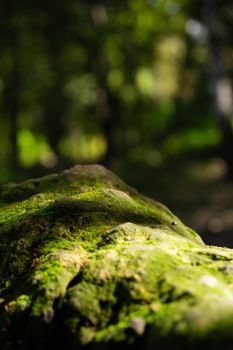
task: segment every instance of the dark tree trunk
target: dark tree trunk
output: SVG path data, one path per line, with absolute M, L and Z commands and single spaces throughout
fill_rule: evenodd
M 107 146 L 106 152 L 102 161 L 103 165 L 109 165 L 115 156 L 117 156 L 117 150 L 115 132 L 118 125 L 120 112 L 119 109 L 119 103 L 118 99 L 114 96 L 112 94 L 107 87 L 99 87 L 97 94 L 97 101 L 96 108 L 97 118 L 99 119 L 102 130 L 106 140 Z
M 45 133 L 48 139 L 48 142 L 57 158 L 57 162 L 59 163 L 62 157 L 60 152 L 59 145 L 60 141 L 64 135 L 65 126 L 64 125 L 64 116 L 66 112 L 66 107 L 67 103 L 62 91 L 63 83 L 60 81 L 52 87 L 48 95 L 48 99 L 46 99 L 45 106 L 44 114 L 45 126 Z
M 9 160 L 11 170 L 15 171 L 18 167 L 18 158 L 17 135 L 17 126 L 19 110 L 19 86 L 20 82 L 19 73 L 18 61 L 17 40 L 17 35 L 16 30 L 12 29 L 12 31 L 9 35 L 9 40 L 11 52 L 12 60 L 12 66 L 10 71 L 7 77 L 5 82 L 4 95 L 4 100 L 3 100 L 5 112 L 9 120 L 10 130 L 9 134 L 10 142 L 10 150 L 11 148 Z
M 93 72 L 96 78 L 98 87 L 97 86 L 96 116 L 100 122 L 101 128 L 106 140 L 107 145 L 107 149 L 102 162 L 104 165 L 109 166 L 114 158 L 117 156 L 118 150 L 121 150 L 122 143 L 119 139 L 116 145 L 116 128 L 119 127 L 120 121 L 120 109 L 119 100 L 109 88 L 107 81 L 107 77 L 109 70 L 109 66 L 103 47 L 102 39 L 103 41 L 105 34 L 104 24 L 108 20 L 105 16 L 105 11 L 104 2 L 100 1 L 99 3 L 92 6 L 91 10 L 91 14 L 93 29 L 98 32 L 97 40 L 95 42 L 95 48 L 91 47 L 91 56 L 90 60 Z M 93 60 L 93 48 L 96 53 L 96 59 Z M 99 15 L 102 11 L 102 16 Z
M 61 61 L 61 57 L 63 48 L 63 32 L 66 31 L 69 21 L 65 12 L 61 15 L 55 14 L 51 21 L 48 22 L 44 29 L 44 35 L 46 39 L 48 63 L 49 63 L 50 69 L 54 77 L 52 84 L 45 98 L 44 105 L 44 117 L 45 127 L 44 131 L 46 136 L 47 136 L 48 142 L 56 156 L 58 166 L 63 161 L 59 146 L 61 140 L 65 133 L 65 117 L 67 109 L 67 99 L 64 93 L 64 78 L 63 69 Z
M 233 112 L 233 95 L 226 62 L 224 56 L 223 37 L 221 25 L 218 14 L 221 7 L 221 1 L 217 2 L 216 0 L 203 0 L 203 17 L 208 30 L 209 62 L 209 86 L 212 97 L 214 112 L 217 118 L 222 134 L 222 148 L 221 150 L 222 156 L 226 163 L 228 168 L 228 179 L 232 181 L 233 179 L 233 158 L 232 154 L 233 148 L 233 132 L 231 122 L 231 116 Z

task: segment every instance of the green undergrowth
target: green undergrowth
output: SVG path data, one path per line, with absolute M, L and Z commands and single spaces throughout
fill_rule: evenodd
M 106 349 L 122 343 L 127 349 L 137 344 L 147 344 L 148 349 L 154 348 L 155 344 L 168 344 L 173 339 L 185 341 L 185 346 L 215 340 L 226 343 L 232 339 L 233 313 L 233 252 L 229 249 L 206 246 L 198 235 L 188 228 L 163 205 L 140 195 L 116 176 L 102 167 L 97 166 L 77 166 L 60 174 L 51 175 L 40 179 L 29 180 L 21 184 L 12 184 L 1 187 L 0 196 L 0 345 L 2 350 L 15 349 L 29 349 L 36 344 L 36 349 L 43 349 L 50 346 L 51 339 L 56 335 L 58 349 L 97 346 Z

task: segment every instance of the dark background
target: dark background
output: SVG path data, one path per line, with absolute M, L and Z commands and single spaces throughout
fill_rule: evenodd
M 232 129 L 233 99 L 232 89 L 233 61 L 233 5 L 231 1 L 199 0 L 132 0 L 92 1 L 64 0 L 50 1 L 40 0 L 35 2 L 23 0 L 17 2 L 1 0 L 0 7 L 0 183 L 22 180 L 61 170 L 75 164 L 98 163 L 104 164 L 142 192 L 164 203 L 187 223 L 204 235 L 205 242 L 233 246 L 233 136 Z

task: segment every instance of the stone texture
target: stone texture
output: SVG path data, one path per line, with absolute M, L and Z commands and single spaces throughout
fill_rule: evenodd
M 142 348 L 151 350 L 156 348 L 163 349 L 220 348 L 232 349 L 233 333 L 233 250 L 223 248 L 206 246 L 198 235 L 186 226 L 163 205 L 139 194 L 111 172 L 98 165 L 88 166 L 76 166 L 59 174 L 26 181 L 20 184 L 7 184 L 0 189 L 0 349 L 7 350 L 46 349 L 52 347 L 59 349 L 116 349 L 120 346 L 124 349 Z

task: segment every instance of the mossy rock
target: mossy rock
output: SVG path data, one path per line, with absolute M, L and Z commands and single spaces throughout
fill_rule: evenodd
M 27 181 L 20 184 L 9 184 L 0 189 L 0 350 L 48 349 L 52 347 L 59 349 L 119 349 L 133 349 L 137 347 L 147 349 L 164 349 L 219 348 L 232 349 L 233 333 L 233 250 L 223 248 L 206 246 L 198 235 L 187 227 L 164 206 L 139 194 L 116 176 L 99 165 L 87 166 L 77 166 L 61 173 Z

